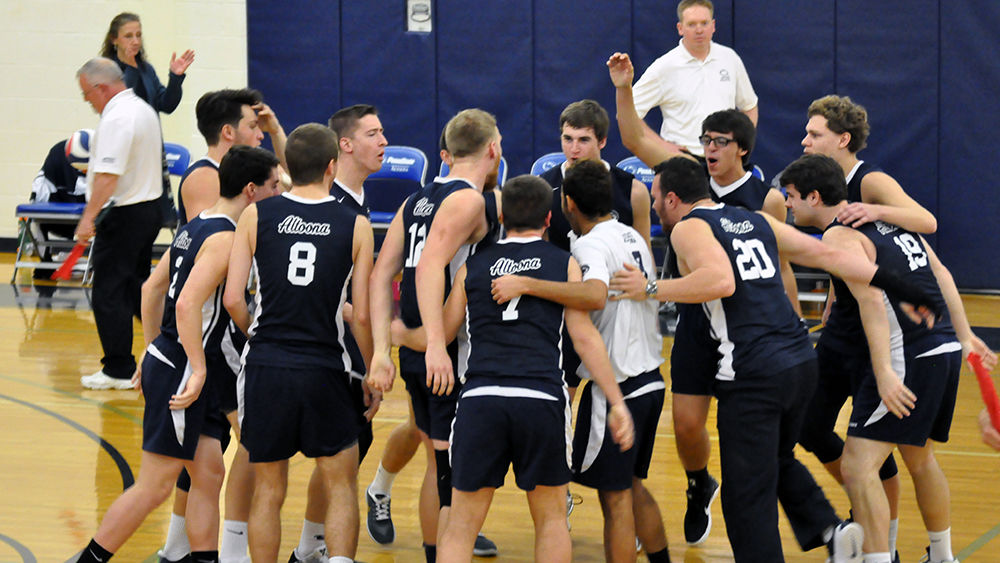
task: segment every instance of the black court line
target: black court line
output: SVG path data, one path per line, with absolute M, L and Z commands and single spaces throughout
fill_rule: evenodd
M 9 545 L 20 555 L 23 563 L 37 563 L 37 560 L 29 549 L 12 538 L 11 538 L 0 533 L 0 541 Z
M 38 411 L 54 418 L 70 426 L 89 437 L 100 445 L 114 461 L 117 466 L 122 479 L 123 487 L 123 491 L 134 485 L 134 476 L 128 463 L 119 451 L 108 442 L 95 433 L 76 422 L 65 417 L 55 412 L 35 404 L 12 397 L 6 395 L 0 394 L 0 399 L 4 399 Z

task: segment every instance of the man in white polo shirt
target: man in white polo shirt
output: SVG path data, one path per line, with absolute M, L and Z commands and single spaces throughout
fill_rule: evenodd
M 94 274 L 92 299 L 95 321 L 103 350 L 102 369 L 91 375 L 81 377 L 82 386 L 92 389 L 129 389 L 136 364 L 132 351 L 133 326 L 132 315 L 139 316 L 141 285 L 150 272 L 152 245 L 162 223 L 157 200 L 162 194 L 162 139 L 157 115 L 151 107 L 126 87 L 117 64 L 106 58 L 95 58 L 83 65 L 76 74 L 84 98 L 101 117 L 92 144 L 87 177 L 88 201 L 75 233 L 78 242 L 95 241 L 90 258 Z
M 699 142 L 702 119 L 718 110 L 737 109 L 746 114 L 756 126 L 758 119 L 757 98 L 742 61 L 734 50 L 711 41 L 715 30 L 714 9 L 711 0 L 682 0 L 678 6 L 678 32 L 681 37 L 679 45 L 654 61 L 633 87 L 635 106 L 641 119 L 653 107 L 659 106 L 663 116 L 660 136 L 675 145 L 674 149 L 703 157 L 703 148 Z

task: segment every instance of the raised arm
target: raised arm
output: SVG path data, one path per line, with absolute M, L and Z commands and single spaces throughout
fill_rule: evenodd
M 288 168 L 285 158 L 285 148 L 287 137 L 276 115 L 270 107 L 262 102 L 252 106 L 258 117 L 258 123 L 262 131 L 268 134 L 271 140 L 274 153 L 283 167 L 287 172 Z
M 446 197 L 437 211 L 431 224 L 415 273 L 416 291 L 421 320 L 427 335 L 427 349 L 425 356 L 428 386 L 437 394 L 449 394 L 454 384 L 454 375 L 450 357 L 447 353 L 443 321 L 445 274 L 448 265 L 462 245 L 476 240 L 475 235 L 482 237 L 486 231 L 484 198 L 477 190 L 464 189 L 455 192 Z
M 692 158 L 683 151 L 680 146 L 663 139 L 644 122 L 636 111 L 633 98 L 632 85 L 634 70 L 628 54 L 615 52 L 607 62 L 610 77 L 616 89 L 616 112 L 621 137 L 625 147 L 651 168 L 674 156 L 682 155 Z
M 224 305 L 236 326 L 245 334 L 249 335 L 250 317 L 245 295 L 251 269 L 256 240 L 257 213 L 256 204 L 251 204 L 242 213 L 239 219 L 233 241 L 223 298 Z

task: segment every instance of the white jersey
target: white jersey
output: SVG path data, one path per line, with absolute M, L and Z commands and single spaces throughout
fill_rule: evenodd
M 591 318 L 601 335 L 607 349 L 616 380 L 620 382 L 657 368 L 662 362 L 662 341 L 658 325 L 658 302 L 650 299 L 639 301 L 626 299 L 617 301 L 608 300 L 604 308 L 591 312 Z M 635 265 L 643 271 L 648 279 L 655 279 L 655 266 L 650 250 L 641 236 L 632 228 L 613 219 L 596 224 L 590 232 L 571 242 L 571 253 L 580 264 L 584 281 L 596 278 L 607 285 L 615 272 L 623 269 L 625 263 Z M 590 379 L 590 374 L 582 362 L 577 373 L 582 378 Z

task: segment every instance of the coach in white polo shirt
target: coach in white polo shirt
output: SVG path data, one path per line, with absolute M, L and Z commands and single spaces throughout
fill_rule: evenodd
M 83 97 L 101 116 L 92 145 L 87 177 L 88 201 L 76 230 L 76 241 L 85 242 L 94 239 L 90 260 L 94 271 L 92 298 L 95 320 L 103 350 L 102 369 L 91 375 L 81 377 L 82 386 L 93 389 L 128 389 L 136 366 L 132 351 L 133 325 L 131 316 L 140 314 L 141 286 L 150 271 L 152 246 L 161 225 L 161 214 L 157 201 L 162 192 L 162 140 L 157 114 L 148 104 L 126 88 L 118 65 L 109 59 L 95 58 L 83 65 L 77 74 Z
M 653 107 L 659 106 L 664 117 L 659 136 L 676 145 L 675 149 L 684 151 L 702 157 L 705 151 L 698 140 L 704 118 L 719 110 L 738 109 L 747 115 L 756 126 L 758 118 L 757 98 L 742 61 L 732 49 L 712 42 L 715 26 L 713 3 L 709 0 L 682 0 L 678 6 L 678 32 L 681 37 L 679 45 L 654 61 L 647 69 L 633 87 L 634 104 L 641 119 Z

